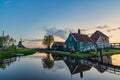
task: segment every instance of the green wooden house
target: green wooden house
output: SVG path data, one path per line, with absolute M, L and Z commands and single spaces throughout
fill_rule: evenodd
M 73 49 L 79 51 L 84 51 L 88 50 L 95 49 L 94 46 L 92 39 L 87 36 L 89 35 L 82 34 L 80 33 L 80 29 L 78 29 L 78 33 L 70 33 L 67 39 L 64 44 L 65 45 L 67 50 L 69 50 Z

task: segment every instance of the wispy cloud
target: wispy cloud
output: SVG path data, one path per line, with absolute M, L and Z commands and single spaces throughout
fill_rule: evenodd
M 55 27 L 50 27 L 52 28 L 48 27 L 45 27 L 44 30 L 46 33 L 47 34 L 48 34 L 60 37 L 64 39 L 66 39 L 67 38 L 69 33 L 74 31 L 70 29 L 59 29 Z
M 101 26 L 97 26 L 96 29 L 105 29 L 110 27 L 106 25 L 105 25 Z
M 119 29 L 120 29 L 120 27 L 116 28 Z
M 114 29 L 108 29 L 107 32 L 115 31 L 119 29 L 116 28 L 112 28 Z
M 44 40 L 42 39 L 24 39 L 24 41 L 31 42 L 40 42 Z

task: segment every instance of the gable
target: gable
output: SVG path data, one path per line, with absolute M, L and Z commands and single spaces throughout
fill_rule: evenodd
M 100 36 L 97 41 L 96 43 L 109 43 L 109 39 L 107 37 L 101 36 Z
M 99 37 L 101 37 L 110 38 L 108 36 L 99 31 L 96 31 L 96 32 L 92 34 L 90 38 L 96 43 L 98 41 Z
M 70 33 L 68 37 L 65 42 L 65 44 L 68 42 L 73 42 L 77 41 L 71 33 Z

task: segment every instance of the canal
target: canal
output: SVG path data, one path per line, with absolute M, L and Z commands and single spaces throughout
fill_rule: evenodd
M 119 80 L 120 78 L 120 56 L 119 54 L 111 56 L 108 56 L 102 59 L 104 59 L 104 64 L 92 60 L 84 60 L 74 59 L 70 57 L 63 57 L 55 55 L 48 54 L 44 53 L 36 52 L 35 54 L 27 56 L 21 56 L 8 59 L 0 60 L 0 80 Z

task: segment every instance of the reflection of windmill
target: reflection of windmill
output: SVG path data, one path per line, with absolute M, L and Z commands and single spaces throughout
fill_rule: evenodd
M 18 43 L 18 47 L 21 48 L 25 48 L 23 44 L 21 43 L 24 42 L 21 37 L 20 40 Z

